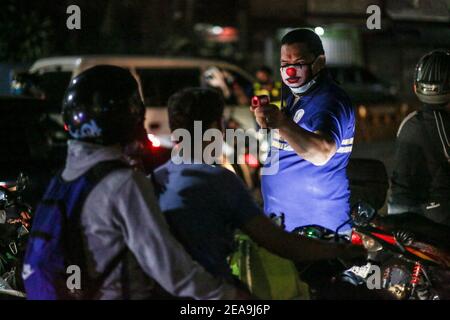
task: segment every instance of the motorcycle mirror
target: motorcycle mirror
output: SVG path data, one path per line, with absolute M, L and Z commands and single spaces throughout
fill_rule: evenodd
M 7 220 L 7 218 L 6 211 L 2 209 L 0 209 L 0 224 L 5 224 Z
M 18 177 L 16 183 L 16 188 L 19 193 L 25 190 L 25 189 L 29 183 L 29 179 L 28 176 L 24 175 L 23 172 L 21 172 Z
M 9 192 L 8 188 L 4 187 L 5 186 L 0 185 L 0 201 L 4 202 L 8 201 L 8 199 L 10 195 L 10 190 Z
M 376 216 L 376 210 L 369 204 L 365 202 L 361 201 L 357 202 L 352 208 L 351 213 L 351 218 L 353 222 L 354 225 L 359 226 L 367 226 L 372 219 Z

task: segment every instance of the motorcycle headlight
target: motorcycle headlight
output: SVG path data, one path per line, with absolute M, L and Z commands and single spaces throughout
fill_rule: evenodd
M 361 234 L 362 242 L 367 251 L 372 252 L 380 251 L 382 249 L 382 245 L 374 239 L 373 238 L 366 235 Z

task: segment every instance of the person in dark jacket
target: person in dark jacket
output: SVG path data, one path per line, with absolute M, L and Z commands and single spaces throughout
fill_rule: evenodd
M 410 212 L 421 214 L 438 223 L 450 225 L 450 102 L 450 52 L 442 50 L 435 50 L 422 57 L 415 68 L 414 89 L 417 96 L 423 105 L 421 109 L 408 115 L 401 124 L 397 135 L 395 165 L 391 180 L 391 191 L 388 203 L 388 214 L 395 214 Z

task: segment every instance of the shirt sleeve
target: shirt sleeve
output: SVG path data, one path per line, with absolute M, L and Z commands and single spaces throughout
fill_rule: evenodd
M 316 107 L 319 111 L 314 114 L 309 121 L 308 125 L 312 131 L 320 131 L 328 135 L 333 138 L 336 144 L 338 150 L 341 146 L 342 142 L 344 138 L 344 135 L 349 124 L 350 118 L 349 112 L 342 102 L 332 99 L 325 102 L 320 106 Z
M 420 125 L 414 118 L 406 122 L 399 133 L 396 141 L 396 145 L 394 165 L 391 181 L 391 192 L 390 201 L 392 204 L 415 205 L 419 205 L 425 201 L 428 195 L 428 191 L 431 178 L 429 173 L 425 154 L 421 144 L 422 139 Z
M 230 211 L 232 215 L 233 225 L 235 228 L 239 228 L 254 217 L 263 214 L 262 210 L 257 205 L 248 189 L 241 179 L 231 172 L 223 168 L 225 177 L 225 184 L 228 186 L 223 190 L 228 190 L 232 192 L 232 196 L 227 198 L 231 200 L 229 203 L 231 207 Z
M 166 290 L 173 295 L 183 297 L 191 297 L 197 299 L 234 299 L 236 292 L 234 287 L 214 277 L 208 273 L 197 263 L 193 261 L 191 257 L 175 239 L 170 232 L 167 224 L 158 206 L 152 185 L 143 174 L 133 173 L 132 178 L 123 184 L 115 199 L 115 205 L 123 225 L 124 239 L 127 246 L 134 255 L 142 268 L 148 275 L 154 279 Z

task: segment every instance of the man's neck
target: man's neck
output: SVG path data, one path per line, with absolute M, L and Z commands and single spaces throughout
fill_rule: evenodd
M 190 164 L 216 163 L 220 163 L 221 159 L 223 156 L 222 151 L 224 150 L 219 150 L 220 154 L 213 156 L 209 154 L 204 152 L 207 146 L 213 142 L 206 141 L 202 141 L 201 149 L 196 149 L 193 142 L 191 146 L 190 154 L 181 156 L 180 153 L 182 147 L 181 144 L 177 144 L 174 148 L 172 154 L 178 163 L 182 158 L 182 162 Z
M 293 103 L 296 104 L 302 97 L 302 95 L 297 94 L 293 93 L 294 98 Z

